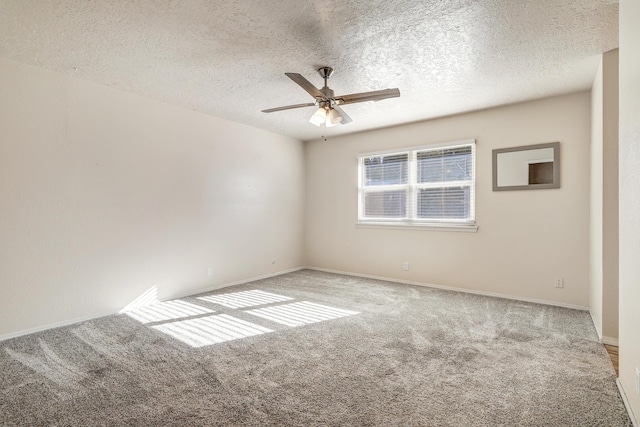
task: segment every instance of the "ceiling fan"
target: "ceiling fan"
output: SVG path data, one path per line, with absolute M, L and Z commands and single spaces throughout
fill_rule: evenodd
M 327 86 L 327 81 L 334 71 L 331 67 L 322 67 L 317 70 L 324 81 L 324 86 L 320 89 L 317 88 L 304 77 L 297 73 L 284 73 L 312 96 L 316 102 L 292 105 L 262 110 L 262 112 L 267 113 L 304 107 L 317 106 L 318 108 L 311 117 L 309 122 L 317 126 L 324 124 L 329 128 L 338 124 L 347 124 L 353 120 L 340 108 L 341 105 L 361 102 L 376 101 L 400 96 L 400 92 L 398 88 L 388 89 L 359 93 L 337 96 L 334 95 L 334 91 Z

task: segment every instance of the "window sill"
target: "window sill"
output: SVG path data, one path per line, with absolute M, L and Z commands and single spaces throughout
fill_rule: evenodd
M 382 222 L 368 222 L 359 222 L 355 225 L 358 228 L 395 229 L 409 229 L 429 231 L 441 231 L 464 232 L 477 232 L 478 226 L 474 224 L 462 224 L 444 223 L 440 224 L 436 223 L 404 223 Z

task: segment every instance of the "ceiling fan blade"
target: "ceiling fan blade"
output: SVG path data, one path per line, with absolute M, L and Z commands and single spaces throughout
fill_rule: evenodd
M 308 93 L 315 98 L 320 98 L 323 100 L 327 99 L 325 95 L 317 88 L 304 77 L 297 73 L 285 73 L 287 76 L 304 89 Z
M 377 101 L 389 98 L 398 97 L 400 96 L 400 92 L 398 88 L 394 88 L 392 89 L 387 89 L 375 91 L 352 94 L 337 96 L 334 98 L 340 105 L 354 103 L 370 101 Z
M 353 121 L 346 113 L 345 111 L 338 106 L 336 105 L 333 106 L 333 107 L 340 115 L 342 117 L 341 124 L 347 124 Z
M 267 109 L 260 111 L 264 113 L 269 113 L 279 111 L 298 108 L 307 107 L 317 105 L 314 103 L 305 103 L 303 104 L 299 104 L 286 106 Z

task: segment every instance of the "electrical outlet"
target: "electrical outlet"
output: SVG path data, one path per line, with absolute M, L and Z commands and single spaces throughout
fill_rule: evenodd
M 555 281 L 555 287 L 558 288 L 564 288 L 564 279 L 562 278 L 556 278 Z
M 636 390 L 639 395 L 640 393 L 640 368 L 636 367 Z
M 404 271 L 408 271 L 409 269 L 409 262 L 407 261 L 405 261 L 403 265 L 403 269 Z
M 208 277 L 212 277 L 213 275 L 213 269 L 214 268 L 211 267 L 207 268 L 207 275 Z

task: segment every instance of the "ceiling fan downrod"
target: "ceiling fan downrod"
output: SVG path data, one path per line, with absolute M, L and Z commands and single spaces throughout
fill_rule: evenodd
M 325 85 L 319 90 L 326 98 L 333 99 L 334 95 L 334 91 L 328 87 L 327 83 L 328 79 L 333 73 L 333 69 L 330 67 L 322 67 L 317 70 L 320 75 L 323 79 Z

